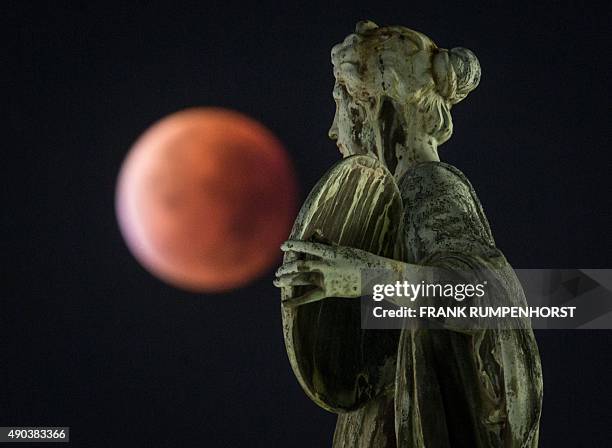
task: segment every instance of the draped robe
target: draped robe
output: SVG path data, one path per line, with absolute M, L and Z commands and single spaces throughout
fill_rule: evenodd
M 532 329 L 473 329 L 469 331 L 454 329 L 450 323 L 446 329 L 402 329 L 398 344 L 389 344 L 388 350 L 396 351 L 395 379 L 382 387 L 381 394 L 354 410 L 336 410 L 339 414 L 333 444 L 334 448 L 368 448 L 533 447 L 537 446 L 542 397 L 542 381 L 540 359 Z M 406 263 L 438 267 L 462 272 L 492 270 L 496 277 L 487 295 L 499 303 L 525 304 L 526 300 L 521 286 L 503 254 L 496 246 L 487 220 L 472 186 L 458 169 L 442 162 L 426 162 L 411 167 L 399 182 L 404 207 L 403 240 Z

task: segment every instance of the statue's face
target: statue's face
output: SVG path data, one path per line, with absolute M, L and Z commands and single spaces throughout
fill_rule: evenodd
M 365 118 L 365 109 L 363 105 L 352 97 L 348 92 L 345 86 L 336 81 L 333 91 L 333 95 L 336 105 L 336 110 L 333 122 L 328 134 L 331 139 L 335 140 L 340 151 L 344 157 L 356 154 L 363 154 L 369 152 L 364 144 L 365 130 L 362 126 L 367 126 L 367 122 Z
M 365 29 L 358 29 L 357 33 L 349 35 L 343 42 L 333 47 L 332 52 L 333 73 L 336 79 L 333 94 L 336 105 L 336 112 L 329 136 L 334 139 L 343 155 L 359 154 L 374 150 L 374 137 L 380 124 L 376 112 L 381 100 L 386 97 L 404 104 L 413 101 L 422 88 L 433 83 L 431 72 L 431 56 L 435 46 L 431 40 L 417 32 L 405 28 L 395 27 L 379 28 L 372 24 Z

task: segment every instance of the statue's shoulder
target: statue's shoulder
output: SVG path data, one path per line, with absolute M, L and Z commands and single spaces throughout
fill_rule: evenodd
M 494 239 L 481 203 L 472 185 L 465 175 L 458 168 L 443 162 L 425 162 L 415 165 L 407 170 L 398 183 L 405 212 L 405 218 L 414 223 L 421 223 L 425 226 L 439 226 L 440 219 L 447 218 L 449 225 L 458 226 L 460 216 L 466 224 L 475 225 L 481 235 L 493 245 Z
M 399 181 L 399 187 L 405 199 L 410 199 L 414 196 L 420 193 L 424 193 L 431 194 L 437 191 L 442 192 L 453 192 L 475 195 L 474 189 L 464 173 L 452 165 L 442 162 L 437 161 L 433 162 L 425 162 L 417 164 L 409 168 Z

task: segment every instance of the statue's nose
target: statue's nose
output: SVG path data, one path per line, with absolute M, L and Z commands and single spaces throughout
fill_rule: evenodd
M 328 131 L 328 137 L 333 140 L 337 140 L 338 138 L 337 116 L 337 113 L 334 117 L 332 124 L 329 130 Z

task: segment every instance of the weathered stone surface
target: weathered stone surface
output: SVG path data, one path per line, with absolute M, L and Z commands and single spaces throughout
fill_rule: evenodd
M 333 447 L 537 447 L 542 397 L 542 380 L 539 356 L 532 330 L 497 329 L 464 331 L 448 325 L 442 330 L 402 330 L 398 343 L 394 333 L 369 338 L 370 333 L 359 329 L 357 297 L 361 296 L 360 270 L 374 267 L 388 273 L 388 281 L 403 280 L 415 282 L 424 265 L 455 272 L 494 272 L 495 278 L 489 295 L 495 303 L 525 303 L 523 290 L 501 251 L 496 247 L 489 224 L 472 186 L 459 170 L 439 161 L 438 146 L 450 138 L 452 130 L 451 108 L 478 85 L 481 69 L 473 53 L 465 49 L 441 50 L 425 35 L 402 27 L 379 27 L 371 22 L 359 22 L 356 31 L 332 49 L 335 84 L 336 115 L 329 133 L 345 157 L 354 155 L 371 156 L 387 167 L 399 186 L 404 215 L 389 214 L 388 229 L 400 229 L 397 247 L 366 246 L 382 235 L 395 235 L 363 226 L 358 210 L 384 210 L 386 205 L 395 203 L 395 195 L 377 197 L 350 194 L 358 190 L 340 176 L 318 185 L 301 213 L 291 239 L 306 240 L 315 235 L 320 222 L 326 233 L 336 227 L 325 219 L 338 220 L 340 227 L 358 223 L 347 238 L 333 231 L 318 241 L 289 241 L 282 246 L 287 253 L 283 266 L 277 271 L 276 285 L 282 288 L 283 314 L 288 354 L 299 381 L 316 404 L 339 414 Z M 310 199 L 318 196 L 317 191 L 339 192 L 332 205 Z M 358 158 L 348 158 L 344 168 Z

